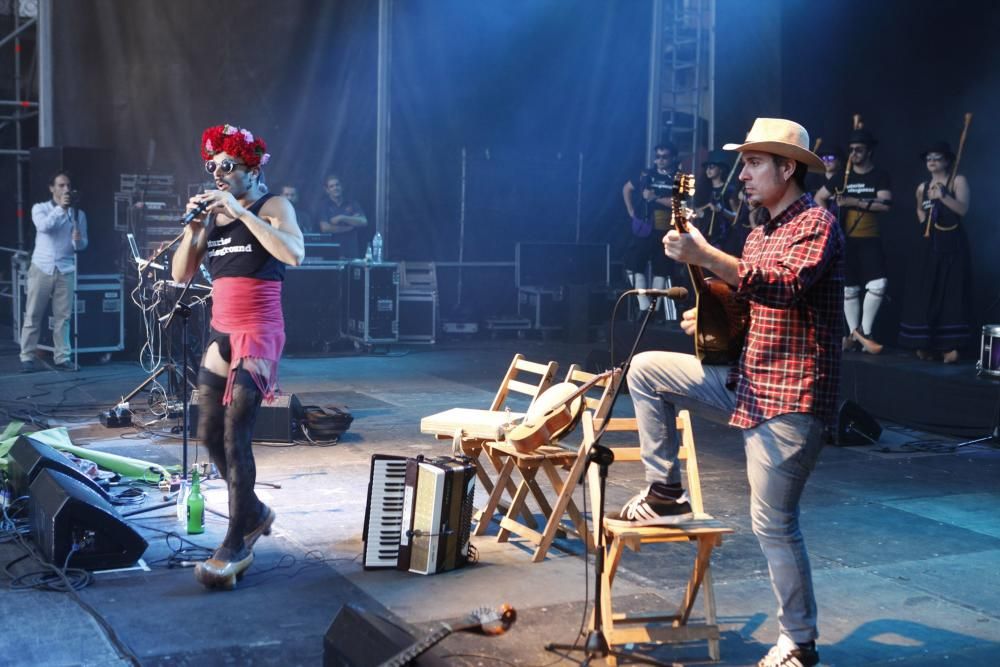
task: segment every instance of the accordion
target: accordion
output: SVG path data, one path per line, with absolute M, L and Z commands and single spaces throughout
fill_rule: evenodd
M 474 463 L 465 457 L 415 458 L 376 454 L 372 458 L 363 536 L 364 544 L 363 564 L 366 569 L 393 568 L 423 574 L 432 574 L 462 567 L 469 562 L 471 526 L 476 470 Z

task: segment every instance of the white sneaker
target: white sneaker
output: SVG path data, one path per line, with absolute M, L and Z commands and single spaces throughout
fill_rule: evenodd
M 804 648 L 799 646 L 791 639 L 784 635 L 780 635 L 777 644 L 771 648 L 767 655 L 758 662 L 758 667 L 813 667 L 819 663 L 819 655 L 815 648 Z

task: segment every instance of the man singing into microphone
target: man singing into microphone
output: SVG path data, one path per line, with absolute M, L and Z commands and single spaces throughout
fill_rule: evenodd
M 53 361 L 56 369 L 62 371 L 75 371 L 77 367 L 71 362 L 70 321 L 76 285 L 76 265 L 74 253 L 87 249 L 87 216 L 74 205 L 70 176 L 66 171 L 59 171 L 50 179 L 51 200 L 32 206 L 32 218 L 37 230 L 35 245 L 28 274 L 26 307 L 20 337 L 21 372 L 28 373 L 38 370 L 36 355 L 41 326 L 51 300 L 52 306 L 53 328 Z
M 691 509 L 681 484 L 675 424 L 675 405 L 692 408 L 705 416 L 728 416 L 729 425 L 742 429 L 746 452 L 752 526 L 767 561 L 772 587 L 778 600 L 779 641 L 758 665 L 806 667 L 817 664 L 817 613 L 808 558 L 798 523 L 799 499 L 824 443 L 824 431 L 834 418 L 842 350 L 840 340 L 845 238 L 833 214 L 817 205 L 803 187 L 807 170 L 823 172 L 823 162 L 811 150 L 807 131 L 789 120 L 758 118 L 743 144 L 727 144 L 724 149 L 740 151 L 743 165 L 739 176 L 751 205 L 760 209 L 760 225 L 751 230 L 739 259 L 711 246 L 693 225 L 689 235 L 670 230 L 664 238 L 665 253 L 674 260 L 706 268 L 736 290 L 736 297 L 749 303 L 750 321 L 745 347 L 735 368 L 703 365 L 694 355 L 656 351 L 636 355 L 627 377 L 636 417 L 648 487 L 627 503 L 620 513 L 608 517 L 608 523 L 621 527 L 677 524 L 691 519 Z M 695 333 L 696 311 L 684 312 L 681 326 L 688 335 Z
M 263 535 L 269 533 L 276 514 L 259 500 L 254 491 L 256 469 L 250 442 L 261 400 L 271 398 L 277 383 L 278 363 L 285 340 L 280 294 L 286 265 L 298 266 L 304 258 L 304 243 L 293 206 L 282 197 L 264 193 L 261 168 L 269 159 L 264 141 L 247 130 L 226 124 L 205 129 L 200 143 L 206 170 L 213 178 L 216 188 L 191 197 L 186 207 L 192 216 L 173 260 L 172 275 L 177 282 L 189 280 L 205 257 L 213 280 L 213 307 L 210 338 L 199 371 L 199 433 L 214 463 L 227 482 L 229 497 L 229 526 L 224 541 L 211 558 L 195 567 L 195 578 L 206 587 L 232 588 L 253 561 L 253 545 Z

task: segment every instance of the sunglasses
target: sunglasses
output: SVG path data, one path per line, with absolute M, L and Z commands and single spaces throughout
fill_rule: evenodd
M 838 156 L 830 155 L 825 155 L 820 157 L 823 162 L 834 162 L 839 159 Z
M 939 162 L 944 160 L 944 156 L 939 154 L 929 154 L 925 156 L 925 160 L 928 162 L 934 161 Z
M 205 165 L 205 169 L 208 174 L 214 176 L 217 170 L 221 170 L 224 175 L 228 175 L 234 172 L 238 167 L 245 166 L 244 164 L 227 158 L 217 163 L 212 160 L 206 161 Z
M 669 160 L 670 156 L 669 155 L 665 155 L 657 154 L 654 159 L 658 161 L 659 160 Z
M 849 152 L 854 153 L 863 153 L 867 151 L 867 146 L 861 145 L 863 146 L 856 146 L 850 147 Z

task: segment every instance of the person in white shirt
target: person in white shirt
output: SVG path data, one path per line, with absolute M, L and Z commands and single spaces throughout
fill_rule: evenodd
M 59 171 L 50 180 L 51 200 L 32 206 L 32 219 L 37 230 L 34 250 L 28 275 L 26 305 L 20 339 L 21 372 L 32 372 L 38 369 L 36 355 L 39 337 L 46 313 L 51 301 L 53 322 L 53 361 L 57 370 L 71 371 L 77 369 L 71 360 L 70 321 L 76 284 L 76 270 L 75 253 L 87 248 L 87 224 L 85 212 L 74 207 L 70 176 L 67 172 Z

